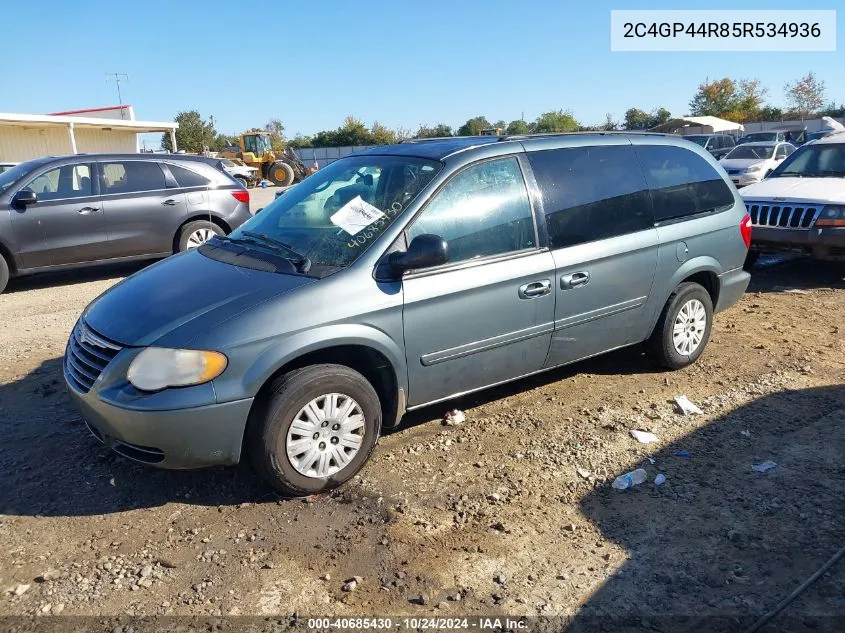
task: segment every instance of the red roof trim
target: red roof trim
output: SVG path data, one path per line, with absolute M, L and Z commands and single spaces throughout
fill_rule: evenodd
M 119 106 L 112 106 L 88 109 L 84 109 L 74 110 L 59 112 L 49 113 L 49 116 L 56 116 L 76 114 L 107 111 L 116 110 L 120 110 L 124 108 L 133 107 L 127 103 L 126 105 Z

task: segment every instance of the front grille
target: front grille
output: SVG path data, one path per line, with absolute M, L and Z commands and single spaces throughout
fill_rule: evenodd
M 804 206 L 782 205 L 774 203 L 746 203 L 746 207 L 751 217 L 752 225 L 756 226 L 807 229 L 813 226 L 821 211 L 821 206 Z
M 64 361 L 65 374 L 72 386 L 82 393 L 87 393 L 108 364 L 123 347 L 103 337 L 95 332 L 80 319 L 75 327 L 69 340 Z

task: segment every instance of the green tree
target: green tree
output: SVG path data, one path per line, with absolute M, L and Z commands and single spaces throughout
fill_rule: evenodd
M 760 110 L 759 115 L 759 120 L 764 121 L 780 121 L 784 119 L 784 113 L 781 108 L 769 106 L 765 106 Z
M 493 123 L 491 127 L 494 128 L 500 129 L 504 132 L 505 131 L 507 127 L 507 123 L 503 120 L 499 120 L 494 123 Z
M 189 110 L 178 113 L 174 119 L 179 125 L 175 132 L 177 149 L 190 153 L 200 153 L 205 148 L 210 146 L 216 137 L 213 126 L 210 121 L 204 121 L 197 110 Z M 169 132 L 162 135 L 161 148 L 173 152 Z
M 303 135 L 301 133 L 297 133 L 294 138 L 288 141 L 288 145 L 293 148 L 313 147 L 313 141 L 312 137 Z
M 732 111 L 736 102 L 736 84 L 731 78 L 724 78 L 719 80 L 709 81 L 700 84 L 697 92 L 689 104 L 691 116 L 714 116 L 719 117 L 728 112 Z
M 601 127 L 602 130 L 607 131 L 613 131 L 618 129 L 618 124 L 614 120 L 611 113 L 607 113 L 606 118 L 604 123 Z
M 525 121 L 521 120 L 514 120 L 509 123 L 506 128 L 506 134 L 513 135 L 521 135 L 528 134 L 530 131 L 529 125 Z
M 440 123 L 432 127 L 425 125 L 421 125 L 413 138 L 433 138 L 448 137 L 454 135 L 451 127 L 442 123 Z
M 654 127 L 658 125 L 662 125 L 670 120 L 672 115 L 666 108 L 660 107 L 653 111 L 652 112 L 652 125 L 649 127 Z
M 372 138 L 371 144 L 382 145 L 394 144 L 398 142 L 399 138 L 397 132 L 375 121 L 370 130 Z
M 214 138 L 209 147 L 210 151 L 219 152 L 229 147 L 238 145 L 238 141 L 237 137 L 217 133 Z
M 785 84 L 784 89 L 786 93 L 786 98 L 791 110 L 803 119 L 807 118 L 823 107 L 826 88 L 824 81 L 818 79 L 811 70 L 807 75 L 793 82 Z
M 725 118 L 737 122 L 751 121 L 759 118 L 767 91 L 758 79 L 745 79 L 736 81 L 728 77 L 721 79 L 702 83 L 689 105 L 692 116 L 713 116 Z
M 575 119 L 571 112 L 565 110 L 560 110 L 547 112 L 540 115 L 535 122 L 533 127 L 533 131 L 540 133 L 571 132 L 578 130 L 580 126 L 579 122 Z
M 845 117 L 845 104 L 838 105 L 834 102 L 832 102 L 826 106 L 818 112 L 819 116 L 825 116 L 837 118 Z
M 650 128 L 652 119 L 650 114 L 638 108 L 630 108 L 625 112 L 624 123 L 624 128 L 627 130 L 645 130 Z
M 273 118 L 269 120 L 265 126 L 265 130 L 269 133 L 272 148 L 275 153 L 278 153 L 284 149 L 284 126 L 281 120 Z
M 482 130 L 492 127 L 489 121 L 483 116 L 478 116 L 468 120 L 458 129 L 457 134 L 459 136 L 479 136 Z

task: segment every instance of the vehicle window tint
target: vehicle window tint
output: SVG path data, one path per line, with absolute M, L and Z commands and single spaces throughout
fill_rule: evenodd
M 511 157 L 484 162 L 467 168 L 451 179 L 437 194 L 409 229 L 409 240 L 421 234 L 434 234 L 446 239 L 449 249 L 449 263 L 517 251 L 535 246 L 535 232 L 531 208 L 522 174 L 517 159 Z
M 654 220 L 645 180 L 632 146 L 595 146 L 529 152 L 528 157 L 541 190 L 549 235 L 552 248 L 566 247 L 643 230 L 653 226 Z
M 775 158 L 784 158 L 788 155 L 787 148 L 785 145 L 782 145 L 778 146 L 776 151 Z
M 102 163 L 102 194 L 126 193 L 160 190 L 166 188 L 164 174 L 157 163 L 144 161 L 125 161 L 117 162 Z
M 790 155 L 795 151 L 795 147 L 791 145 L 787 145 L 783 147 L 785 147 L 785 152 L 786 156 Z
M 39 200 L 51 200 L 92 196 L 92 187 L 89 164 L 82 165 L 67 165 L 43 173 L 30 182 L 25 188 L 37 194 Z
M 731 148 L 735 146 L 735 142 L 732 136 L 725 136 L 724 135 L 723 140 L 724 147 L 729 148 Z
M 190 187 L 207 186 L 211 183 L 208 179 L 194 171 L 177 165 L 169 164 L 168 166 L 170 170 L 180 187 Z
M 733 194 L 725 182 L 706 160 L 691 151 L 678 147 L 662 145 L 642 145 L 636 147 L 636 151 L 644 168 L 654 207 L 655 220 L 662 221 L 728 208 L 735 203 Z

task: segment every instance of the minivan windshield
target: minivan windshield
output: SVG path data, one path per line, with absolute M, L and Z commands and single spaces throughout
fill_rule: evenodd
M 315 266 L 343 268 L 347 266 L 371 245 L 375 238 L 400 215 L 442 168 L 441 162 L 407 156 L 363 155 L 343 158 L 330 164 L 283 193 L 258 214 L 230 234 L 230 240 L 247 247 L 261 248 L 255 240 L 257 234 L 285 244 L 289 250 L 300 254 Z M 269 244 L 265 238 L 261 244 Z
M 683 139 L 691 141 L 703 147 L 705 146 L 710 136 L 706 135 L 692 135 L 688 136 L 684 136 Z
M 724 157 L 727 159 L 768 159 L 772 157 L 775 145 L 748 145 L 744 144 L 736 147 Z
M 745 143 L 754 142 L 777 141 L 777 132 L 758 132 L 756 133 L 751 133 L 745 136 Z
M 845 177 L 845 143 L 823 143 L 802 146 L 783 161 L 779 167 L 772 172 L 771 177 Z
M 4 193 L 8 189 L 17 181 L 46 160 L 44 159 L 37 159 L 21 163 L 1 173 L 0 174 L 0 194 Z

